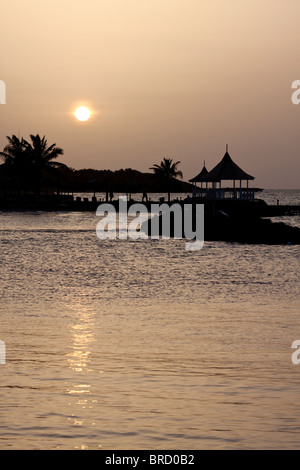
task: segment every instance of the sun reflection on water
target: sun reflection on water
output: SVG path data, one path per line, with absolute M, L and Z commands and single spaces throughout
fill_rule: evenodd
M 71 308 L 75 311 L 74 319 L 74 323 L 69 325 L 69 330 L 71 333 L 70 351 L 67 355 L 68 366 L 76 373 L 80 374 L 80 382 L 72 385 L 72 387 L 66 392 L 69 394 L 90 394 L 91 385 L 81 379 L 92 370 L 90 366 L 91 362 L 91 349 L 95 339 L 94 333 L 95 325 L 95 312 L 81 305 L 74 304 Z

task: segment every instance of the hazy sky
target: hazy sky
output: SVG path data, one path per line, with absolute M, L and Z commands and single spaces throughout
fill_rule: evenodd
M 45 134 L 50 144 L 55 142 L 66 150 L 62 161 L 74 168 L 116 169 L 129 167 L 144 171 L 166 156 L 180 161 L 185 181 L 194 176 L 201 170 L 204 159 L 209 170 L 224 156 L 226 142 L 233 160 L 247 172 L 256 177 L 255 185 L 267 188 L 299 188 L 300 160 L 300 105 L 292 105 L 292 81 L 299 79 L 300 0 L 34 0 L 1 0 L 0 52 L 1 56 L 0 79 L 7 83 L 7 105 L 0 105 L 0 148 L 4 148 L 6 135 L 17 134 L 26 137 L 31 133 Z M 94 113 L 87 123 L 79 123 L 72 113 L 79 104 L 90 106 Z

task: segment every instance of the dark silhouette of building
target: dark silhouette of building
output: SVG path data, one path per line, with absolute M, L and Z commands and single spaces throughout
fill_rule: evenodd
M 204 166 L 200 173 L 189 181 L 193 183 L 197 188 L 197 183 L 201 183 L 200 191 L 201 195 L 209 199 L 222 199 L 226 198 L 237 199 L 254 199 L 255 193 L 255 188 L 249 188 L 249 181 L 254 180 L 255 178 L 240 168 L 232 159 L 228 152 L 228 145 L 227 145 L 225 154 L 221 161 L 210 171 L 208 172 L 204 163 Z M 224 181 L 232 181 L 232 187 L 224 186 Z M 242 187 L 242 182 L 246 181 L 246 187 Z M 203 183 L 205 183 L 205 189 L 203 192 Z M 238 180 L 239 184 L 235 185 Z

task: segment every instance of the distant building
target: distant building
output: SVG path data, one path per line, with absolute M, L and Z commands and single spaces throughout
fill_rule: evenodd
M 204 165 L 200 173 L 195 177 L 189 180 L 189 182 L 195 183 L 199 182 L 201 183 L 201 187 L 202 189 L 202 184 L 204 180 L 202 179 L 208 174 L 208 170 L 207 170 L 205 165 L 205 161 L 204 160 Z
M 247 199 L 253 200 L 255 196 L 255 188 L 249 188 L 249 181 L 256 179 L 244 171 L 233 161 L 228 152 L 228 146 L 226 146 L 226 153 L 220 162 L 210 171 L 207 170 L 204 162 L 204 166 L 200 173 L 188 181 L 194 184 L 196 192 L 200 193 L 200 196 L 209 199 L 223 199 L 227 198 L 234 199 Z M 223 181 L 232 181 L 232 187 L 225 186 Z M 246 181 L 246 187 L 242 187 L 242 182 Z M 196 186 L 200 183 L 200 188 Z M 204 184 L 206 188 L 202 188 Z M 239 183 L 236 185 L 237 180 Z

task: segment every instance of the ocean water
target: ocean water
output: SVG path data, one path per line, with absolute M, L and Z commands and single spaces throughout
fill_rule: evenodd
M 298 449 L 300 444 L 300 408 L 299 403 L 300 367 L 292 363 L 292 342 L 300 338 L 300 297 L 299 292 L 300 246 L 243 245 L 234 243 L 207 242 L 201 251 L 187 252 L 184 240 L 98 240 L 95 230 L 98 219 L 93 213 L 28 213 L 0 213 L 1 279 L 0 338 L 6 344 L 6 365 L 0 365 L 0 449 L 175 449 Z M 299 200 L 300 192 L 285 192 L 275 199 Z M 292 223 L 300 226 L 299 217 L 294 217 Z

